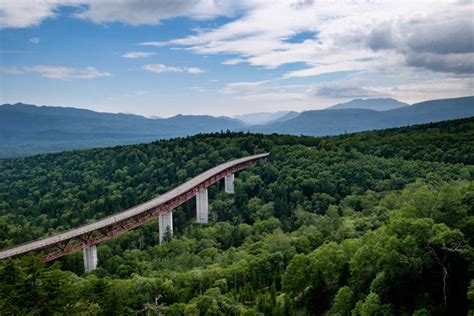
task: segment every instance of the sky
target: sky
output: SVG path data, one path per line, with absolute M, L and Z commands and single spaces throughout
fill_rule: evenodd
M 2 0 L 0 4 L 0 103 L 23 103 L 84 108 L 102 112 L 125 113 L 165 117 L 181 114 L 237 115 L 246 113 L 288 110 L 298 111 L 320 109 L 356 98 L 390 97 L 409 103 L 433 99 L 474 95 L 474 0 L 440 1 L 391 1 L 219 0 Z

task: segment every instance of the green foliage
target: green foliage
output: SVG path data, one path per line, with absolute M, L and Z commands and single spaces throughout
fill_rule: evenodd
M 337 294 L 334 298 L 334 301 L 330 311 L 330 315 L 339 316 L 347 316 L 351 315 L 351 312 L 353 308 L 354 302 L 354 295 L 351 289 L 347 286 L 343 286 L 338 290 Z
M 393 314 L 390 311 L 389 306 L 385 305 L 382 304 L 379 298 L 379 296 L 375 293 L 370 293 L 360 307 L 360 315 L 363 316 L 382 316 L 389 315 Z
M 213 166 L 236 157 L 271 150 L 269 161 L 237 174 L 235 195 L 224 194 L 222 184 L 209 187 L 210 225 L 194 224 L 194 200 L 174 210 L 174 236 L 167 234 L 165 243 L 159 245 L 157 224 L 152 222 L 98 246 L 99 268 L 90 274 L 82 275 L 82 253 L 74 253 L 51 265 L 43 265 L 33 255 L 0 262 L 0 310 L 5 314 L 23 314 L 144 315 L 162 312 L 168 315 L 384 315 L 401 314 L 432 315 L 473 313 L 474 279 L 474 192 L 472 156 L 473 119 L 383 131 L 321 138 L 235 133 L 209 134 L 139 145 L 71 152 L 0 161 L 0 247 L 4 247 L 51 234 L 112 214 L 162 193 Z M 434 143 L 450 155 L 428 155 Z

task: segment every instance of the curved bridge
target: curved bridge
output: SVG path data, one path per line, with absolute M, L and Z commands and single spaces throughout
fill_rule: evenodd
M 187 201 L 196 196 L 197 223 L 207 223 L 208 211 L 207 187 L 225 177 L 225 188 L 227 193 L 234 193 L 234 173 L 255 165 L 257 161 L 266 160 L 269 154 L 265 153 L 238 159 L 225 163 L 208 170 L 164 194 L 138 205 L 90 224 L 85 225 L 41 239 L 16 246 L 0 251 L 0 260 L 34 251 L 43 251 L 42 261 L 47 262 L 78 250 L 84 249 L 84 261 L 86 273 L 93 270 L 97 264 L 96 244 L 133 229 L 159 216 L 160 222 L 160 242 L 166 237 L 166 233 L 172 233 L 172 210 Z

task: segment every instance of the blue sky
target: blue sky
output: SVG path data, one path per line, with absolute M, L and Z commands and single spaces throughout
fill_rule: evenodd
M 171 116 L 179 113 L 190 114 L 232 115 L 263 111 L 319 109 L 355 98 L 392 97 L 410 103 L 428 99 L 473 95 L 474 48 L 473 3 L 464 1 L 430 2 L 359 2 L 265 1 L 257 0 L 229 1 L 195 0 L 191 1 L 101 0 L 7 0 L 0 3 L 1 46 L 0 51 L 0 103 L 22 102 L 43 105 L 72 106 L 100 111 L 134 113 L 149 116 Z

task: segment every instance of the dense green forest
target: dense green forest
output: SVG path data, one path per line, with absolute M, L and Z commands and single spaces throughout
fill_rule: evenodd
M 196 225 L 194 199 L 174 211 L 174 239 L 158 245 L 158 224 L 152 222 L 98 246 L 99 268 L 84 275 L 81 251 L 66 256 L 52 264 L 43 264 L 33 255 L 1 261 L 0 266 L 0 314 L 11 315 L 130 315 L 150 315 L 160 313 L 171 315 L 474 315 L 474 118 L 386 130 L 319 138 L 222 132 L 135 145 L 0 160 L 0 248 L 31 240 L 102 218 L 155 196 L 218 164 L 235 158 L 270 151 L 269 160 L 236 175 L 236 195 L 224 194 L 221 184 L 209 187 L 210 225 Z

